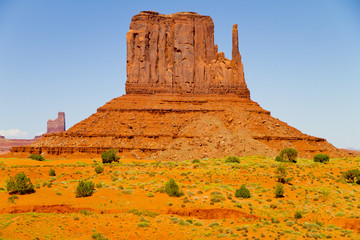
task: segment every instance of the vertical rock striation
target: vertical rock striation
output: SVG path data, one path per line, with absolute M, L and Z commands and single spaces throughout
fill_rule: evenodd
M 233 34 L 233 60 L 231 61 L 225 58 L 224 53 L 218 52 L 217 45 L 214 45 L 214 25 L 212 19 L 208 16 L 204 16 L 191 12 L 182 12 L 169 15 L 164 15 L 150 11 L 144 11 L 133 17 L 127 35 L 127 72 L 126 93 L 138 93 L 143 94 L 164 93 L 187 94 L 225 94 L 232 93 L 244 98 L 250 98 L 250 93 L 245 83 L 242 63 L 238 47 L 237 25 L 234 25 Z

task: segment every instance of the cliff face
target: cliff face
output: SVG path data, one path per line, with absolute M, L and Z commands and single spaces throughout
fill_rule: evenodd
M 245 98 L 250 98 L 250 93 L 245 83 L 242 63 L 238 47 L 238 39 L 237 24 L 233 29 L 233 57 L 231 61 L 225 58 L 224 53 L 218 53 L 217 45 L 214 45 L 214 25 L 212 19 L 208 16 L 203 16 L 192 12 L 163 15 L 155 12 L 145 11 L 133 17 L 127 37 L 127 72 L 126 93 L 143 93 L 147 94 L 160 93 L 193 94 L 225 94 L 232 93 Z
M 47 125 L 47 134 L 51 133 L 62 132 L 60 131 L 65 131 L 65 113 L 63 112 L 59 112 L 58 114 L 58 118 L 57 118 L 53 120 L 48 120 Z

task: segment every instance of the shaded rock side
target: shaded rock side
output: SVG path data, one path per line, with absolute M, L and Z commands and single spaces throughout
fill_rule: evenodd
M 51 120 L 51 119 L 47 121 L 47 134 L 51 133 L 62 132 L 60 131 L 65 131 L 65 113 L 63 112 L 58 112 L 58 118 Z
M 238 46 L 238 37 L 237 24 L 233 28 L 233 41 L 232 60 L 226 59 L 224 53 L 218 51 L 217 47 L 214 43 L 214 25 L 212 19 L 208 16 L 204 16 L 191 12 L 182 12 L 169 15 L 165 15 L 150 11 L 145 11 L 133 16 L 127 38 L 127 72 L 126 93 L 148 94 L 161 93 L 194 94 L 227 94 L 232 93 L 244 98 L 250 98 L 250 93 L 245 82 L 242 62 Z

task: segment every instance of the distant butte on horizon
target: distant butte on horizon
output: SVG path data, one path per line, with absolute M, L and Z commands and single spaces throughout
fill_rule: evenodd
M 324 139 L 307 135 L 270 115 L 269 111 L 263 109 L 255 102 L 250 99 L 250 92 L 245 82 L 243 66 L 239 49 L 237 24 L 232 27 L 232 60 L 227 59 L 214 43 L 214 25 L 210 16 L 203 16 L 193 12 L 183 12 L 167 15 L 151 11 L 143 11 L 133 17 L 126 37 L 127 45 L 127 71 L 126 94 L 110 101 L 98 109 L 96 113 L 76 124 L 65 132 L 48 134 L 38 141 L 28 146 L 12 148 L 12 155 L 44 154 L 48 157 L 63 157 L 84 155 L 90 157 L 95 157 L 110 148 L 116 148 L 122 158 L 173 160 L 182 160 L 198 158 L 218 158 L 230 155 L 242 156 L 253 155 L 275 156 L 285 147 L 297 148 L 301 157 L 311 157 L 318 153 L 326 153 L 333 157 L 349 156 L 350 154 L 334 147 Z

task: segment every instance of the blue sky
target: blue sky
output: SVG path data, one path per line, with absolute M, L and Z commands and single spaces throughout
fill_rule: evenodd
M 237 22 L 239 31 L 239 45 L 243 60 L 246 81 L 251 92 L 251 97 L 274 116 L 308 134 L 325 138 L 337 147 L 351 147 L 360 149 L 360 1 L 336 0 L 230 1 L 81 1 L 50 1 L 40 0 L 8 1 L 0 0 L 0 135 L 4 135 L 8 138 L 31 138 L 40 133 L 45 132 L 47 120 L 56 118 L 58 110 L 66 112 L 67 128 L 95 113 L 97 108 L 114 98 L 125 94 L 126 68 L 126 36 L 132 16 L 143 10 L 151 10 L 167 14 L 182 11 L 192 11 L 211 16 L 215 25 L 215 42 L 227 57 L 231 57 L 231 26 Z

